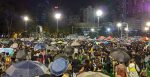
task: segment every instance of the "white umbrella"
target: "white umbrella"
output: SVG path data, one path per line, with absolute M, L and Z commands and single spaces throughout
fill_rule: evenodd
M 52 45 L 56 44 L 56 42 L 51 42 L 51 46 Z
M 73 46 L 80 46 L 80 43 L 76 41 L 75 41 L 70 45 Z
M 9 47 L 13 48 L 17 48 L 18 46 L 18 44 L 16 43 L 14 43 Z
M 78 75 L 77 77 L 111 77 L 109 76 L 99 72 L 94 72 L 88 71 L 90 72 L 84 72 Z

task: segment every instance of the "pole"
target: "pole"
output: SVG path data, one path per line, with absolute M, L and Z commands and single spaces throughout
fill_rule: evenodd
M 118 33 L 117 34 L 119 39 L 120 35 L 120 27 L 118 27 Z
M 27 21 L 25 21 L 25 32 L 27 32 Z
M 73 33 L 73 25 L 72 27 L 72 35 Z
M 98 17 L 98 29 L 99 27 L 99 15 Z
M 59 22 L 58 24 L 58 18 L 57 20 L 57 34 L 59 32 L 58 27 Z
M 127 29 L 130 29 L 128 27 L 128 23 L 126 23 L 127 27 Z M 127 31 L 127 41 L 128 39 L 128 30 Z
M 120 28 L 121 32 L 120 34 L 121 36 L 121 40 L 122 38 L 122 27 Z

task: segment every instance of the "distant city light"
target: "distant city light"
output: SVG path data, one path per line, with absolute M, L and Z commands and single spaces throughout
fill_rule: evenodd
M 57 6 L 53 7 L 56 9 L 59 7 Z

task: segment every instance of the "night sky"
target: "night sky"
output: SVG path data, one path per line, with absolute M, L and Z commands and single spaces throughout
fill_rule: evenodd
M 61 9 L 62 8 L 61 10 L 64 10 L 62 9 L 69 11 L 76 12 L 77 12 L 82 8 L 87 7 L 89 5 L 95 6 L 102 5 L 102 4 L 105 5 L 107 1 L 110 1 L 108 0 L 0 0 L 0 2 L 8 3 L 14 6 L 17 11 L 26 11 L 30 12 L 30 10 L 32 7 L 33 6 L 39 4 L 37 3 L 45 2 L 49 4 L 49 6 L 46 6 L 51 8 L 58 5 Z
M 39 6 L 39 4 L 44 4 L 45 8 L 42 9 L 45 9 L 46 8 L 48 13 L 53 12 L 48 10 L 50 10 L 54 9 L 55 6 L 58 6 L 60 10 L 65 16 L 78 15 L 82 12 L 80 10 L 83 8 L 87 8 L 87 6 L 92 5 L 90 6 L 97 7 L 104 6 L 108 6 L 109 1 L 113 1 L 111 0 L 0 0 L 0 24 L 1 26 L 0 33 L 7 32 L 7 25 L 6 27 L 7 23 L 9 23 L 10 24 L 12 19 L 12 25 L 11 23 L 12 27 L 13 25 L 12 32 L 15 31 L 19 30 L 17 31 L 19 31 L 25 27 L 19 25 L 24 25 L 24 21 L 23 23 L 21 16 L 26 15 L 27 15 L 32 18 L 31 19 L 35 20 L 35 16 L 34 15 L 38 12 L 34 10 L 39 9 L 35 7 Z M 8 20 L 9 22 L 7 22 Z M 14 17 L 11 17 L 12 16 Z

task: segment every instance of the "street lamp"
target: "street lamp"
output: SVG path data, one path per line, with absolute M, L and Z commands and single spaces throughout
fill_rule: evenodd
M 97 10 L 96 13 L 96 15 L 98 19 L 98 28 L 99 26 L 99 18 L 103 15 L 103 11 L 101 10 Z
M 146 26 L 149 26 L 150 28 L 150 22 L 146 22 Z
M 112 30 L 109 28 L 107 28 L 107 31 L 110 32 Z
M 95 32 L 95 29 L 93 28 L 91 28 L 91 32 Z
M 128 27 L 127 27 L 124 29 L 127 33 L 129 31 Z
M 149 29 L 149 27 L 145 27 L 144 30 L 145 31 L 147 32 Z
M 117 23 L 117 27 L 120 28 L 122 25 L 122 23 Z
M 25 32 L 27 32 L 27 22 L 29 21 L 29 17 L 28 16 L 24 16 L 23 19 L 25 23 Z
M 120 35 L 122 39 L 122 30 L 121 26 L 122 28 L 122 23 L 118 22 L 120 23 L 117 23 L 118 30 L 118 34 L 120 29 L 121 32 Z
M 55 13 L 55 18 L 57 21 L 57 34 L 59 32 L 58 27 L 59 21 L 61 17 L 61 13 Z

